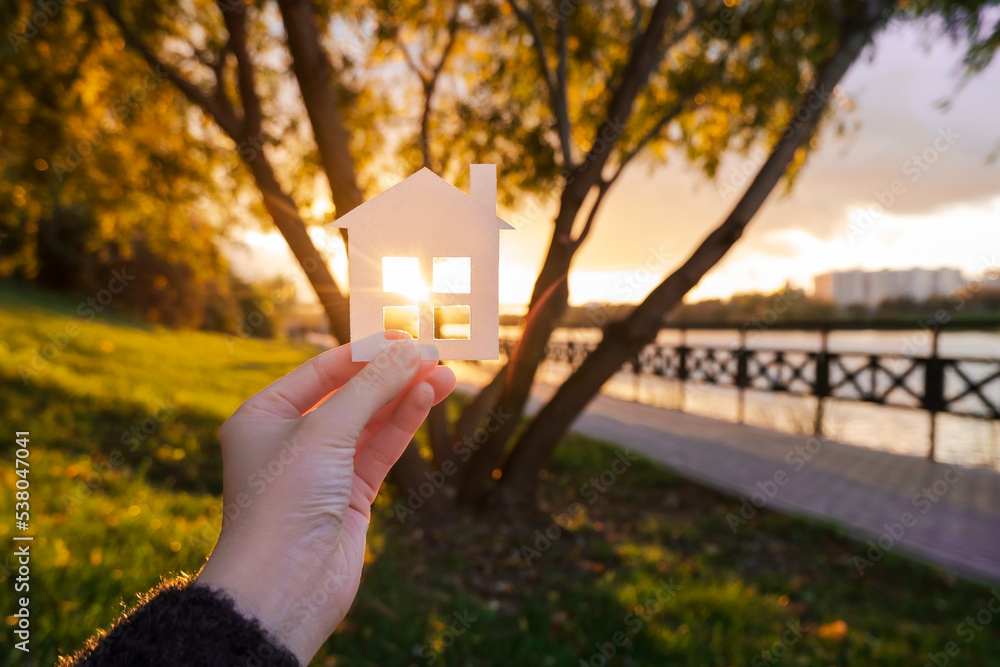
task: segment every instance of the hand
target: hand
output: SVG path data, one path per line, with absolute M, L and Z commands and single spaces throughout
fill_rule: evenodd
M 359 588 L 371 505 L 389 469 L 396 462 L 433 404 L 441 401 L 456 387 L 453 371 L 432 361 L 421 361 L 413 341 L 400 339 L 367 363 L 352 363 L 349 344 L 317 356 L 247 400 L 220 429 L 224 485 L 224 518 L 220 538 L 196 582 L 222 591 L 233 597 L 241 611 L 260 620 L 266 631 L 294 652 L 305 666 L 346 615 Z

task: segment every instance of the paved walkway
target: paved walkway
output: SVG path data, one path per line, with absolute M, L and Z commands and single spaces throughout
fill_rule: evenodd
M 687 476 L 726 493 L 749 498 L 763 485 L 773 492 L 766 506 L 787 512 L 810 515 L 840 524 L 851 534 L 863 540 L 875 538 L 893 550 L 898 549 L 969 578 L 1000 582 L 1000 473 L 981 468 L 956 468 L 917 457 L 889 453 L 827 440 L 812 440 L 809 436 L 784 433 L 616 399 L 602 395 L 594 400 L 573 425 L 575 431 L 627 446 Z M 554 387 L 542 385 L 534 390 L 529 412 L 535 412 Z M 459 371 L 460 390 L 475 391 L 478 377 Z

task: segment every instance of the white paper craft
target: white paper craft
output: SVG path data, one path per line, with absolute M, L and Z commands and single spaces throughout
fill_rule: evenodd
M 499 231 L 514 228 L 496 215 L 496 164 L 476 164 L 470 166 L 470 195 L 465 194 L 425 168 L 340 218 L 332 225 L 349 229 L 350 323 L 353 361 L 369 361 L 389 343 L 380 333 L 392 329 L 408 330 L 418 342 L 424 359 L 474 360 L 499 358 L 499 309 L 498 305 Z

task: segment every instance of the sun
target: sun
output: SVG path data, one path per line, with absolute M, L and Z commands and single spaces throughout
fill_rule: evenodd
M 430 289 L 423 277 L 418 259 L 413 257 L 382 257 L 383 273 L 383 291 L 400 294 L 415 302 L 428 302 L 430 297 Z

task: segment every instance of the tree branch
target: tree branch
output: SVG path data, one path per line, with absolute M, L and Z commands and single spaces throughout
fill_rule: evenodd
M 634 14 L 632 25 L 632 47 L 633 49 L 638 45 L 638 41 L 642 34 L 641 30 L 643 11 L 641 0 L 633 0 L 631 2 Z
M 243 111 L 245 136 L 260 136 L 262 120 L 261 103 L 254 86 L 254 68 L 247 49 L 246 36 L 246 4 L 231 5 L 225 0 L 220 0 L 220 7 L 229 36 L 228 43 L 237 61 L 238 81 Z
M 786 171 L 796 152 L 815 131 L 834 88 L 869 41 L 877 16 L 861 15 L 849 27 L 835 52 L 822 64 L 808 92 L 802 99 L 778 142 L 741 199 L 724 221 L 705 239 L 684 264 L 658 285 L 626 319 L 608 326 L 602 341 L 536 416 L 518 441 L 505 464 L 501 482 L 507 502 L 518 503 L 530 499 L 537 490 L 539 469 L 549 458 L 556 444 L 577 415 L 627 359 L 654 338 L 662 323 L 662 318 L 731 248 Z
M 394 38 L 400 51 L 403 53 L 404 59 L 408 66 L 419 78 L 422 84 L 426 85 L 429 78 L 420 64 L 415 61 L 403 42 L 397 38 Z
M 449 20 L 447 28 L 448 32 L 448 38 L 438 62 L 432 71 L 431 81 L 435 82 L 443 70 L 447 60 L 455 44 L 459 27 L 459 11 L 462 5 L 458 3 Z
M 560 92 L 559 85 L 551 71 L 545 51 L 544 43 L 541 32 L 535 19 L 529 10 L 523 9 L 513 0 L 508 1 L 515 14 L 528 29 L 532 37 L 533 43 L 539 62 L 539 68 L 547 88 L 553 113 L 556 118 L 564 169 L 573 169 L 575 165 L 572 156 L 568 108 L 564 105 L 565 91 Z M 563 19 L 559 20 L 564 23 Z
M 102 6 L 117 26 L 127 44 L 137 51 L 140 55 L 157 73 L 173 83 L 189 101 L 199 107 L 206 113 L 232 138 L 240 136 L 242 127 L 238 118 L 212 96 L 208 95 L 197 86 L 161 60 L 124 21 L 111 0 L 104 0 Z
M 432 105 L 433 97 L 436 91 L 438 81 L 456 41 L 459 26 L 458 15 L 461 4 L 459 3 L 456 7 L 448 23 L 448 37 L 438 62 L 434 65 L 426 79 L 418 72 L 423 82 L 424 102 L 420 126 L 421 146 L 423 166 L 435 171 L 430 149 L 430 118 L 432 111 Z
M 589 213 L 583 229 L 573 242 L 574 252 L 584 242 L 591 229 L 599 206 L 610 187 L 616 182 L 629 162 L 645 148 L 652 140 L 656 139 L 670 122 L 680 114 L 687 102 L 693 98 L 696 91 L 701 90 L 707 82 L 711 80 L 715 73 L 723 71 L 725 62 L 732 50 L 731 46 L 719 61 L 711 74 L 704 76 L 688 93 L 676 100 L 674 104 L 665 111 L 659 119 L 620 160 L 613 174 L 608 178 L 601 178 L 598 184 L 598 191 L 597 198 Z M 688 28 L 681 32 L 687 32 Z
M 350 149 L 350 136 L 345 126 L 339 100 L 331 76 L 333 68 L 321 44 L 312 3 L 307 0 L 278 0 L 287 36 L 288 47 L 293 59 L 293 68 L 311 124 L 322 164 L 330 186 L 338 218 L 362 203 L 363 195 L 357 183 L 357 170 Z
M 646 145 L 660 134 L 665 126 L 678 115 L 683 108 L 685 103 L 691 97 L 689 96 L 677 101 L 657 122 L 621 160 L 611 177 L 599 180 L 597 197 L 589 212 L 583 228 L 573 243 L 573 251 L 578 250 L 589 234 L 599 208 L 609 189 L 618 179 L 627 165 Z
M 234 107 L 225 89 L 225 68 L 228 56 L 232 52 L 231 45 L 231 37 L 227 37 L 227 41 L 223 46 L 214 62 L 210 65 L 215 81 L 214 99 L 234 117 L 237 115 Z
M 557 36 L 558 44 L 557 66 L 556 73 L 556 94 L 558 98 L 558 105 L 557 118 L 560 125 L 560 141 L 566 146 L 564 154 L 564 165 L 568 170 L 572 165 L 572 154 L 571 147 L 572 125 L 569 117 L 568 96 L 568 25 L 569 19 L 565 13 L 560 12 L 558 20 Z
M 589 212 L 583 228 L 577 237 L 572 243 L 572 251 L 575 253 L 586 239 L 590 232 L 598 210 L 612 184 L 622 170 L 620 168 L 611 180 L 601 180 L 598 186 L 598 191 L 597 196 Z
M 672 106 L 667 109 L 660 118 L 620 160 L 615 172 L 607 180 L 609 184 L 613 184 L 618 178 L 628 163 L 648 145 L 652 140 L 656 139 L 667 125 L 680 114 L 687 102 L 691 100 L 717 74 L 725 70 L 725 63 L 729 55 L 733 50 L 731 45 L 727 50 L 726 54 L 721 57 L 710 73 L 704 76 L 685 94 L 677 99 Z
M 612 94 L 604 119 L 595 132 L 594 139 L 586 157 L 578 168 L 565 192 L 564 196 L 581 201 L 595 184 L 600 181 L 604 166 L 629 120 L 636 97 L 663 56 L 661 47 L 668 19 L 675 11 L 677 0 L 658 0 L 645 31 L 632 51 L 621 81 Z M 567 235 L 569 229 L 557 229 L 556 234 Z M 572 224 L 573 220 L 568 220 L 568 224 Z M 562 222 L 567 225 L 567 218 Z

